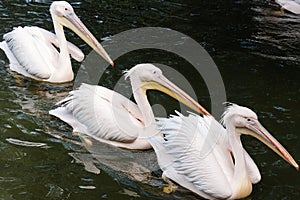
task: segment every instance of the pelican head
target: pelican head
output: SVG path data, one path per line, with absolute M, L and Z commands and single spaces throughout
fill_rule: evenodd
M 236 105 L 237 104 L 230 104 L 227 108 L 223 115 L 222 121 L 224 125 L 228 125 L 230 122 L 234 126 L 237 134 L 241 134 L 250 135 L 258 139 L 265 144 L 285 160 L 293 166 L 299 171 L 299 167 L 296 162 L 288 152 L 270 133 L 261 125 L 255 112 L 254 112 L 248 108 Z
M 98 41 L 90 32 L 81 21 L 77 16 L 74 11 L 74 10 L 70 4 L 64 1 L 55 1 L 51 4 L 50 8 L 50 12 L 55 26 L 57 25 L 59 26 L 54 28 L 60 29 L 61 33 L 63 31 L 62 28 L 64 26 L 72 30 L 87 43 L 92 48 L 101 56 L 108 62 L 113 66 L 115 66 L 113 62 L 101 45 Z
M 210 116 L 210 113 L 207 111 L 187 94 L 170 81 L 163 75 L 161 70 L 152 64 L 139 64 L 137 65 L 126 72 L 126 78 L 130 77 L 133 86 L 134 85 L 135 85 L 139 88 L 134 88 L 134 90 L 140 88 L 141 88 L 144 94 L 146 95 L 146 91 L 149 90 L 158 90 L 165 93 L 181 102 L 195 111 L 201 114 Z

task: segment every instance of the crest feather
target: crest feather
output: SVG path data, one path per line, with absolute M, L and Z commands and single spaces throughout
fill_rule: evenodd
M 237 105 L 237 104 L 229 102 L 223 102 L 225 103 L 222 103 L 226 105 L 225 110 L 222 115 L 221 118 L 220 122 L 224 127 L 225 125 L 225 119 L 228 114 L 234 109 L 240 106 Z

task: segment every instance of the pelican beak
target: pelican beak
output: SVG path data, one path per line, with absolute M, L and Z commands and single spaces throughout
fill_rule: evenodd
M 211 114 L 204 108 L 200 105 L 191 97 L 161 74 L 158 78 L 157 76 L 156 79 L 152 81 L 143 82 L 142 88 L 145 95 L 147 90 L 158 90 L 167 94 L 182 103 L 190 108 L 196 112 L 201 114 L 204 115 L 211 116 Z
M 69 14 L 58 18 L 59 22 L 64 26 L 72 30 L 73 31 L 80 37 L 92 48 L 109 63 L 113 66 L 114 66 L 114 63 L 109 56 L 102 46 L 98 41 L 91 33 L 81 21 L 74 12 Z
M 293 158 L 288 152 L 272 135 L 260 124 L 258 120 L 254 120 L 254 119 L 245 127 L 247 128 L 236 128 L 238 132 L 242 133 L 243 134 L 251 135 L 251 136 L 255 137 L 261 141 L 275 152 L 285 160 L 293 166 L 298 170 L 299 170 L 299 166 Z

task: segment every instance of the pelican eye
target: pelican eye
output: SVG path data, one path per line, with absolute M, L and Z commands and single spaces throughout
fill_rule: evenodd
M 247 122 L 252 125 L 255 124 L 254 120 L 251 118 L 246 118 Z

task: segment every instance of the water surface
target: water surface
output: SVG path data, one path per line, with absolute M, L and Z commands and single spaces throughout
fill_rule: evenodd
M 179 31 L 191 37 L 201 44 L 210 54 L 219 68 L 225 84 L 228 100 L 251 108 L 256 111 L 262 123 L 290 152 L 299 163 L 300 139 L 298 125 L 299 121 L 300 33 L 300 17 L 287 13 L 283 14 L 279 13 L 279 7 L 271 1 L 264 0 L 242 1 L 173 1 L 100 1 L 87 1 L 71 1 L 79 17 L 96 36 L 103 39 L 129 29 L 148 26 L 164 27 Z M 0 121 L 0 147 L 1 151 L 0 164 L 0 199 L 158 199 L 167 198 L 174 199 L 182 197 L 197 198 L 183 190 L 171 195 L 162 194 L 162 183 L 160 179 L 144 184 L 134 181 L 106 165 L 117 166 L 122 163 L 107 163 L 105 159 L 95 167 L 100 168 L 100 173 L 83 165 L 77 158 L 86 152 L 83 147 L 54 137 L 48 134 L 64 135 L 74 140 L 70 127 L 48 115 L 48 111 L 73 88 L 72 84 L 57 85 L 53 84 L 42 84 L 19 76 L 7 70 L 8 61 L 1 51 L 0 56 Z M 254 186 L 252 194 L 248 199 L 298 199 L 300 195 L 300 178 L 299 173 L 262 144 L 253 138 L 243 137 L 244 145 L 257 164 L 262 174 L 262 181 Z M 112 88 L 117 80 L 121 77 L 122 71 L 142 62 L 161 63 L 170 66 L 179 71 L 188 78 L 203 105 L 210 108 L 209 95 L 200 77 L 191 72 L 192 66 L 177 56 L 164 52 L 152 50 L 143 50 L 126 54 L 117 60 L 118 68 L 110 69 L 99 84 Z M 0 1 L 1 36 L 16 26 L 37 25 L 52 31 L 52 25 L 48 3 L 35 3 L 31 1 Z M 162 103 L 168 113 L 172 112 L 178 105 L 159 93 L 152 93 L 150 99 L 152 104 Z M 71 32 L 66 30 L 67 38 L 81 48 L 87 55 L 91 49 Z M 46 144 L 39 147 L 18 146 L 10 141 L 21 140 Z M 139 152 L 120 152 L 127 156 L 144 156 Z M 119 150 L 104 146 L 105 152 L 114 152 Z M 73 62 L 75 71 L 80 67 L 79 63 Z M 156 171 L 151 176 L 158 177 L 160 172 Z M 145 152 L 146 156 L 151 156 L 151 152 Z M 84 160 L 90 157 L 86 154 Z

